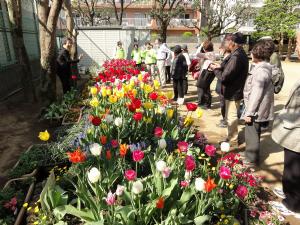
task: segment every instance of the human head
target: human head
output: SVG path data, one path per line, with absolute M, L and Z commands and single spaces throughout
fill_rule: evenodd
M 161 38 L 157 38 L 155 41 L 155 45 L 160 46 L 162 43 L 162 39 Z
M 264 47 L 268 50 L 270 57 L 275 51 L 275 49 L 276 47 L 273 41 L 271 40 L 263 40 L 259 42 L 261 42 L 266 46 Z
M 242 46 L 242 45 L 246 43 L 245 42 L 243 34 L 239 32 L 235 33 L 227 35 L 226 34 L 225 41 L 225 48 L 228 50 L 233 51 L 238 48 Z
M 203 48 L 204 52 L 213 52 L 214 51 L 213 44 L 211 41 L 207 40 L 206 39 L 203 43 Z
M 185 44 L 183 44 L 182 47 L 182 51 L 187 52 L 188 52 L 188 46 Z
M 266 42 L 260 41 L 262 42 L 258 42 L 253 48 L 251 52 L 252 59 L 254 63 L 260 62 L 263 61 L 269 61 L 271 56 L 269 47 L 264 43 Z
M 137 48 L 138 50 L 139 46 L 138 44 L 134 44 L 133 46 L 136 50 Z
M 122 47 L 122 42 L 120 41 L 118 41 L 117 44 L 118 47 Z
M 179 55 L 182 51 L 182 49 L 180 45 L 176 45 L 174 48 L 174 53 L 175 55 Z
M 147 49 L 151 49 L 153 46 L 150 42 L 146 42 L 145 44 L 147 48 Z
M 219 48 L 220 54 L 223 55 L 229 54 L 232 52 L 230 51 L 229 50 L 225 48 L 225 41 L 222 41 L 222 42 Z
M 66 37 L 63 41 L 63 47 L 66 49 L 70 50 L 73 44 L 73 42 L 72 38 L 67 37 L 67 39 Z

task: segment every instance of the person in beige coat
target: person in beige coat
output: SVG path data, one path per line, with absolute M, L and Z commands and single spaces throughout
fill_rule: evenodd
M 300 81 L 299 79 L 291 91 L 290 95 L 286 104 L 283 109 L 275 119 L 273 125 L 272 136 L 273 140 L 284 148 L 284 168 L 282 180 L 283 191 L 278 189 L 274 189 L 275 194 L 283 199 L 282 203 L 277 202 L 273 202 L 272 206 L 278 210 L 284 215 L 288 215 L 293 214 L 298 217 L 300 216 L 300 147 Z M 299 31 L 297 41 L 298 56 L 300 60 L 300 33 Z

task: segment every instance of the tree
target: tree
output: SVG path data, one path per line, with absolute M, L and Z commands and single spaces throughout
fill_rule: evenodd
M 24 96 L 25 101 L 32 100 L 36 101 L 36 94 L 32 79 L 32 71 L 30 65 L 30 61 L 25 47 L 22 26 L 22 5 L 21 0 L 6 0 L 7 4 L 9 19 L 11 24 L 12 30 L 12 34 L 14 49 L 15 47 L 16 58 L 21 67 L 22 72 L 21 74 L 21 83 L 23 88 Z
M 125 10 L 132 4 L 136 2 L 138 2 L 138 0 L 133 0 L 129 1 L 126 5 L 126 0 L 119 0 L 118 2 L 115 0 L 107 0 L 107 4 L 108 3 L 113 7 L 116 20 L 117 20 L 119 26 L 120 25 L 121 27 L 123 20 L 123 15 Z
M 106 8 L 101 8 L 101 9 L 97 7 L 97 2 L 98 4 L 99 0 L 76 0 L 72 1 L 72 8 L 74 12 L 74 14 L 79 15 L 83 25 L 86 25 L 93 26 L 102 21 L 106 21 L 110 24 L 111 15 L 113 12 L 112 13 L 112 9 Z
M 285 38 L 289 38 L 288 54 L 287 59 L 289 59 L 292 50 L 291 46 L 294 38 L 295 38 L 296 26 L 299 22 L 300 18 L 300 12 L 294 9 L 300 4 L 300 0 L 266 0 L 264 5 L 259 11 L 254 21 L 256 29 L 257 30 L 255 34 L 256 37 L 267 36 L 272 36 L 274 39 L 279 41 L 279 53 L 282 54 L 283 41 Z
M 176 17 L 184 12 L 184 8 L 182 4 L 185 1 L 181 0 L 154 0 L 152 9 L 150 13 L 151 17 L 153 17 L 158 23 L 160 27 L 160 36 L 163 42 L 166 42 L 167 38 L 167 29 L 170 23 L 171 19 Z
M 41 55 L 40 61 L 41 67 L 41 96 L 44 104 L 47 105 L 56 99 L 56 33 L 58 17 L 62 7 L 63 0 L 51 0 L 53 1 L 45 0 L 37 0 L 38 7 L 39 29 L 40 38 L 39 39 L 40 43 Z
M 249 0 L 239 0 L 234 2 L 227 0 L 194 0 L 192 8 L 195 10 L 200 12 L 201 16 L 201 21 L 193 22 L 194 24 L 187 26 L 191 28 L 195 28 L 204 35 L 210 40 L 213 38 L 218 37 L 225 34 L 229 31 L 236 30 L 240 27 L 247 21 L 252 17 L 253 11 L 249 4 Z
M 73 43 L 74 43 L 72 47 L 71 54 L 72 58 L 77 58 L 77 37 L 78 33 L 75 29 L 75 25 L 73 17 L 72 9 L 71 0 L 64 0 L 62 7 L 65 12 L 66 16 L 66 22 L 67 32 L 67 36 L 73 39 Z

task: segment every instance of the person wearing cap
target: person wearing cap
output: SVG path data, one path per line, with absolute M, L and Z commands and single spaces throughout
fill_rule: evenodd
M 164 44 L 160 38 L 159 38 L 155 40 L 155 44 L 157 48 L 157 53 L 156 51 L 157 59 L 157 66 L 159 73 L 159 78 L 161 86 L 164 87 L 166 84 L 165 69 L 165 62 L 168 56 L 168 53 L 171 53 L 171 51 L 167 46 L 165 42 Z
M 142 52 L 139 48 L 139 46 L 136 42 L 133 47 L 134 47 L 131 54 L 132 59 L 136 62 L 137 69 L 138 68 L 140 69 L 141 68 L 142 60 Z
M 185 58 L 187 63 L 188 69 L 189 70 L 191 63 L 190 57 L 188 52 L 188 48 L 186 44 L 183 44 L 182 47 L 182 54 L 183 54 Z M 188 90 L 188 78 L 186 75 L 186 78 L 184 80 L 184 91 L 185 89 L 184 93 L 187 94 Z M 188 76 L 188 73 L 187 74 Z
M 231 53 L 226 64 L 222 67 L 218 64 L 213 63 L 209 66 L 214 72 L 217 77 L 221 78 L 222 88 L 221 87 L 222 93 L 225 99 L 225 120 L 228 124 L 227 131 L 227 139 L 233 147 L 238 147 L 238 113 L 240 106 L 241 101 L 243 98 L 243 91 L 245 83 L 247 78 L 249 67 L 249 61 L 246 53 L 243 48 L 244 40 L 243 34 L 237 33 L 226 35 L 224 45 L 227 50 L 231 52 Z
M 119 41 L 118 40 L 117 45 L 114 52 L 113 57 L 115 59 L 125 59 L 126 54 L 125 53 L 125 49 L 124 51 L 123 45 L 121 41 Z
M 174 48 L 174 58 L 171 69 L 171 73 L 173 80 L 174 97 L 174 101 L 177 101 L 178 104 L 181 105 L 184 103 L 184 79 L 185 79 L 188 68 L 186 60 L 183 54 L 182 55 L 182 50 L 181 46 L 177 45 Z

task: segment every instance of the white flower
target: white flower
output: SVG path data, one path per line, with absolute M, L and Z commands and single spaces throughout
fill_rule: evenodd
M 196 178 L 195 181 L 195 189 L 198 191 L 203 191 L 205 187 L 205 185 L 204 187 L 205 181 L 201 178 Z
M 190 171 L 186 171 L 184 177 L 186 181 L 190 181 L 192 176 L 192 172 Z
M 161 139 L 159 140 L 158 141 L 158 145 L 160 149 L 165 149 L 167 147 L 167 143 L 166 143 L 165 139 Z
M 117 117 L 114 122 L 117 127 L 120 127 L 122 124 L 122 118 L 118 117 Z
M 97 168 L 93 167 L 88 173 L 87 176 L 88 174 L 88 178 L 91 183 L 96 183 L 100 178 L 100 172 Z
M 143 190 L 143 185 L 141 181 L 135 181 L 132 185 L 132 192 L 135 194 L 140 194 Z
M 160 172 L 164 171 L 167 166 L 165 161 L 161 160 L 160 160 L 156 162 L 156 169 Z
M 113 115 L 108 114 L 105 118 L 106 122 L 110 124 L 111 123 L 113 122 Z
M 227 142 L 222 142 L 220 146 L 222 152 L 229 152 L 230 148 L 230 144 Z
M 171 170 L 169 167 L 166 167 L 162 172 L 163 179 L 164 178 L 168 178 L 170 176 Z
M 92 155 L 97 156 L 99 156 L 100 155 L 102 150 L 102 146 L 100 144 L 96 143 L 92 144 L 89 146 L 89 147 L 92 154 Z
M 123 193 L 125 189 L 125 186 L 119 185 L 117 185 L 117 187 L 116 192 L 115 192 L 117 196 L 121 196 Z

